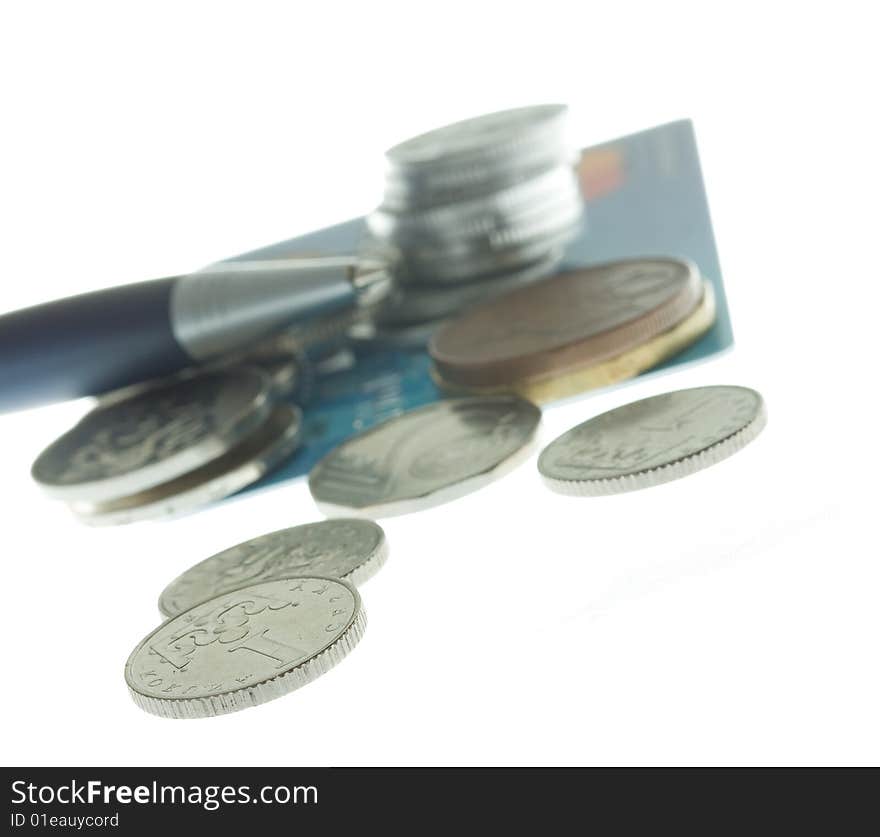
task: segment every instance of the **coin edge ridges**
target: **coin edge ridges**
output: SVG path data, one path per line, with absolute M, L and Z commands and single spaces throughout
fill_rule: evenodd
M 678 480 L 710 467 L 728 458 L 746 446 L 758 436 L 767 424 L 767 412 L 764 398 L 757 392 L 760 399 L 760 407 L 755 417 L 738 431 L 706 448 L 670 463 L 630 474 L 598 479 L 570 480 L 551 477 L 538 470 L 546 486 L 556 493 L 572 496 L 606 496 L 639 490 Z
M 320 652 L 303 663 L 275 677 L 251 686 L 201 698 L 155 698 L 136 691 L 130 684 L 126 684 L 133 701 L 140 709 L 162 718 L 177 719 L 213 717 L 260 705 L 290 693 L 315 680 L 330 670 L 349 654 L 362 638 L 366 628 L 367 616 L 356 588 L 351 585 L 355 592 L 355 600 L 358 605 L 358 612 L 349 625 L 338 638 Z M 330 579 L 337 582 L 341 579 Z

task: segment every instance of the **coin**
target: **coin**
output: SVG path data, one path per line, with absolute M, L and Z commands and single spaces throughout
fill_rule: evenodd
M 561 261 L 566 246 L 571 239 L 574 227 L 569 226 L 552 235 L 542 236 L 534 240 L 517 243 L 496 251 L 476 250 L 471 253 L 462 253 L 452 258 L 433 258 L 401 256 L 395 267 L 396 285 L 409 287 L 457 288 L 473 281 L 481 281 L 485 278 L 523 269 L 541 260 L 553 261 L 554 266 Z
M 561 256 L 561 249 L 539 260 L 522 267 L 455 285 L 399 284 L 381 307 L 375 312 L 374 321 L 380 326 L 410 325 L 451 316 L 470 306 L 550 274 Z
M 515 454 L 524 450 L 533 437 L 540 419 L 540 410 L 529 402 L 515 396 L 490 396 L 441 401 L 395 417 L 344 442 L 318 462 L 309 474 L 309 488 L 318 505 L 329 514 L 344 511 L 373 516 L 396 514 L 439 503 L 475 490 L 515 463 Z
M 464 387 L 446 382 L 436 369 L 432 369 L 432 375 L 439 387 L 452 394 L 482 394 L 515 393 L 537 404 L 542 404 L 568 397 L 590 390 L 608 386 L 639 375 L 682 351 L 695 342 L 711 328 L 715 319 L 715 300 L 712 285 L 706 280 L 702 300 L 694 312 L 673 327 L 621 354 L 595 364 L 579 365 L 537 378 L 526 378 L 495 387 Z
M 142 491 L 190 472 L 220 457 L 240 442 L 266 419 L 271 409 L 270 382 L 265 374 L 257 369 L 239 367 L 174 378 L 135 392 L 130 397 L 99 404 L 74 427 L 41 453 L 32 466 L 32 476 L 48 494 L 62 499 L 98 502 Z
M 187 512 L 233 494 L 258 480 L 290 456 L 300 444 L 302 421 L 300 408 L 289 406 L 277 406 L 261 427 L 245 440 L 225 454 L 194 470 L 175 479 L 123 497 L 97 502 L 75 501 L 69 506 L 80 521 L 93 525 L 121 524 Z
M 524 107 L 482 115 L 438 128 L 398 144 L 385 153 L 388 165 L 387 184 L 389 193 L 403 192 L 407 208 L 413 208 L 421 203 L 438 203 L 455 198 L 464 191 L 469 194 L 492 187 L 500 173 L 506 183 L 510 171 L 527 169 L 542 170 L 571 156 L 564 133 L 567 110 L 566 106 L 553 104 Z
M 466 242 L 451 246 L 446 250 L 417 250 L 403 248 L 399 250 L 394 263 L 395 282 L 399 284 L 420 285 L 427 282 L 436 285 L 455 285 L 523 267 L 542 259 L 560 255 L 581 225 L 581 208 L 579 206 L 567 212 L 567 218 L 546 216 L 522 234 L 515 228 L 497 232 L 495 243 L 488 240 Z
M 159 610 L 165 616 L 174 616 L 210 598 L 261 582 L 298 576 L 319 576 L 343 579 L 357 586 L 373 576 L 386 560 L 388 550 L 384 531 L 373 521 L 358 519 L 334 519 L 292 527 L 260 536 L 234 546 L 210 557 L 190 568 L 167 586 L 159 597 Z
M 304 577 L 263 582 L 210 599 L 166 621 L 135 648 L 125 664 L 125 680 L 134 702 L 145 711 L 167 718 L 190 718 L 216 716 L 267 702 L 307 684 L 337 664 L 361 640 L 367 619 L 356 589 L 344 580 L 318 577 Z
M 433 129 L 396 145 L 387 152 L 387 159 L 398 165 L 419 165 L 449 158 L 459 159 L 463 156 L 484 150 L 487 146 L 496 149 L 496 153 L 507 144 L 514 145 L 522 142 L 541 125 L 553 124 L 566 114 L 568 108 L 559 104 L 548 104 L 522 107 L 504 110 L 465 119 Z
M 396 267 L 396 262 L 401 260 L 427 264 L 447 258 L 461 259 L 496 254 L 516 245 L 555 235 L 581 222 L 584 209 L 584 202 L 568 171 L 562 173 L 570 186 L 561 188 L 540 202 L 532 202 L 517 215 L 499 212 L 491 214 L 485 224 L 470 227 L 465 224 L 451 225 L 446 230 L 434 229 L 415 232 L 410 235 L 404 235 L 405 230 L 392 227 L 383 240 L 397 248 L 397 260 L 391 252 L 391 263 Z
M 525 268 L 534 262 L 559 255 L 562 248 L 580 227 L 584 206 L 565 129 L 566 107 L 559 105 L 542 105 L 490 114 L 440 128 L 395 146 L 386 153 L 388 165 L 383 202 L 367 219 L 371 247 L 389 264 L 396 284 L 458 284 Z
M 565 136 L 558 134 L 545 137 L 540 143 L 536 142 L 528 152 L 509 157 L 494 157 L 464 165 L 428 166 L 401 171 L 392 166 L 387 167 L 382 205 L 386 209 L 397 212 L 417 211 L 466 200 L 523 182 L 550 168 L 576 165 L 577 157 Z
M 408 243 L 416 244 L 426 241 L 484 235 L 512 226 L 525 226 L 536 216 L 544 214 L 545 208 L 563 202 L 580 204 L 580 193 L 572 171 L 562 167 L 556 167 L 486 195 L 416 211 L 395 212 L 382 207 L 370 214 L 366 220 L 372 233 L 381 238 L 389 238 L 404 246 Z
M 649 487 L 684 477 L 709 466 L 735 453 L 756 437 L 767 422 L 763 398 L 754 390 L 737 386 L 710 386 L 667 393 L 628 404 L 594 417 L 560 436 L 543 450 L 538 460 L 538 469 L 548 486 L 561 493 L 576 495 L 607 495 Z
M 482 387 L 505 386 L 519 380 L 549 376 L 561 370 L 596 363 L 622 353 L 654 337 L 678 323 L 696 309 L 702 294 L 702 281 L 694 264 L 673 258 L 646 258 L 619 261 L 567 272 L 506 293 L 443 324 L 432 337 L 428 350 L 441 377 L 453 385 Z

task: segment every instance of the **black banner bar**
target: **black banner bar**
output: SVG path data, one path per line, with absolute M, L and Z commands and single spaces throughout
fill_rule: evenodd
M 254 828 L 353 825 L 407 830 L 412 834 L 452 827 L 460 832 L 478 814 L 494 823 L 542 823 L 542 831 L 557 825 L 592 827 L 612 822 L 617 828 L 648 824 L 656 828 L 696 824 L 711 834 L 719 827 L 789 827 L 798 819 L 839 832 L 858 822 L 873 798 L 877 772 L 842 769 L 659 769 L 637 768 L 190 768 L 4 768 L 6 834 L 94 833 L 125 834 L 171 827 L 175 834 L 188 827 L 241 828 L 254 835 Z

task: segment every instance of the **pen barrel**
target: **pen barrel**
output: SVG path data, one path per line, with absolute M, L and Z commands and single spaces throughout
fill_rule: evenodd
M 174 336 L 169 317 L 171 295 L 178 278 L 173 277 L 102 290 L 39 305 L 0 316 L 0 412 L 101 393 L 138 381 L 172 373 L 193 362 Z
M 305 259 L 223 262 L 182 277 L 176 282 L 171 298 L 171 327 L 178 343 L 194 358 L 201 361 L 232 350 L 240 349 L 292 323 L 350 308 L 357 304 L 358 295 L 355 289 L 355 266 L 351 258 L 325 258 Z
M 327 257 L 318 259 L 224 262 L 191 274 L 107 289 L 53 302 L 0 316 L 0 412 L 100 393 L 161 376 L 229 352 L 236 352 L 289 324 L 351 308 L 384 286 L 379 281 L 365 283 L 352 257 Z M 384 276 L 383 272 L 372 269 L 373 281 Z

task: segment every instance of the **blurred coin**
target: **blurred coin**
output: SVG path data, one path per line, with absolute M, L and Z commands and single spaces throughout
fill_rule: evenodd
M 565 247 L 581 227 L 581 213 L 578 207 L 561 215 L 544 215 L 528 228 L 499 230 L 491 237 L 464 239 L 446 242 L 442 247 L 422 246 L 402 249 L 395 267 L 395 279 L 410 284 L 467 281 L 501 271 L 510 266 L 521 266 L 538 260 L 548 253 L 559 251 Z
M 301 432 L 301 412 L 297 407 L 280 406 L 275 408 L 264 424 L 238 445 L 210 462 L 172 480 L 129 495 L 99 502 L 76 501 L 70 507 L 80 520 L 91 525 L 107 525 L 127 523 L 190 511 L 230 495 L 255 482 L 291 455 L 299 447 Z
M 561 493 L 577 495 L 605 495 L 635 490 L 675 480 L 707 467 L 735 453 L 758 435 L 767 420 L 762 397 L 753 390 L 736 386 L 711 386 L 662 394 L 616 408 L 587 421 L 562 435 L 544 449 L 538 460 L 538 468 L 549 487 Z
M 402 236 L 389 235 L 387 239 L 401 255 L 414 261 L 426 261 L 465 258 L 476 255 L 489 255 L 521 242 L 533 241 L 551 236 L 580 223 L 583 213 L 583 200 L 579 195 L 572 192 L 554 195 L 517 216 L 498 216 L 482 230 L 471 230 L 461 227 L 443 232 L 436 231 L 407 239 Z
M 546 239 L 561 235 L 569 239 L 580 226 L 584 208 L 583 203 L 578 195 L 571 199 L 569 195 L 561 198 L 553 207 L 548 207 L 544 211 L 522 224 L 513 224 L 493 230 L 487 237 L 488 246 L 494 251 L 507 250 L 515 246 Z
M 458 247 L 457 252 L 445 254 L 435 251 L 404 252 L 396 266 L 397 286 L 440 285 L 451 287 L 492 276 L 496 276 L 508 271 L 523 269 L 538 261 L 554 258 L 558 261 L 579 227 L 576 223 L 563 226 L 553 232 L 540 233 L 533 239 L 511 242 L 499 249 L 493 249 L 487 245 L 469 249 Z
M 542 105 L 490 114 L 440 128 L 395 146 L 387 152 L 388 169 L 383 204 L 367 218 L 373 248 L 390 264 L 396 285 L 407 285 L 469 282 L 525 268 L 538 261 L 560 256 L 560 252 L 580 227 L 584 207 L 565 130 L 567 109 L 560 105 Z M 416 323 L 418 315 L 405 314 L 398 322 Z
M 516 289 L 478 306 L 441 326 L 432 337 L 429 350 L 439 375 L 450 384 L 471 387 L 507 386 L 516 381 L 549 376 L 560 370 L 589 365 L 611 358 L 647 341 L 682 321 L 699 304 L 703 284 L 694 264 L 671 258 L 647 258 L 619 261 L 568 272 Z
M 358 519 L 336 519 L 302 525 L 262 535 L 223 551 L 193 566 L 168 585 L 159 597 L 159 610 L 165 617 L 174 616 L 210 598 L 261 582 L 298 576 L 318 576 L 344 579 L 357 586 L 372 577 L 387 559 L 387 544 L 383 530 L 373 521 Z
M 656 366 L 665 360 L 676 355 L 695 342 L 711 328 L 715 319 L 715 302 L 712 284 L 705 281 L 703 297 L 696 310 L 675 326 L 621 354 L 600 362 L 556 370 L 550 375 L 515 380 L 500 386 L 483 388 L 457 386 L 445 381 L 435 368 L 432 372 L 435 381 L 441 388 L 452 394 L 486 394 L 515 393 L 537 404 L 541 404 L 569 397 L 590 390 L 608 386 L 633 377 Z
M 145 388 L 133 390 L 131 396 L 99 404 L 74 427 L 41 453 L 32 467 L 32 476 L 48 494 L 62 499 L 95 502 L 128 495 L 171 480 L 215 460 L 237 445 L 265 420 L 271 408 L 271 384 L 265 373 L 254 368 L 237 367 L 194 375 L 180 376 Z
M 294 399 L 299 406 L 307 404 L 311 397 L 316 376 L 316 363 L 320 361 L 325 344 L 321 344 L 321 350 L 314 359 L 311 354 L 316 348 L 315 344 L 304 347 L 287 333 L 280 333 L 271 341 L 260 344 L 248 353 L 231 359 L 223 359 L 216 364 L 220 368 L 224 368 L 228 365 L 238 365 L 242 363 L 261 369 L 270 379 L 272 399 L 276 401 L 286 401 Z M 343 335 L 336 339 L 341 345 L 348 342 Z
M 396 514 L 439 503 L 475 490 L 514 463 L 514 455 L 523 450 L 532 438 L 540 420 L 540 409 L 517 396 L 492 396 L 441 401 L 395 417 L 344 442 L 315 465 L 309 476 L 309 488 L 318 505 L 328 513 L 343 511 L 373 516 Z
M 367 223 L 372 233 L 381 238 L 389 238 L 404 246 L 426 240 L 485 235 L 496 230 L 518 225 L 524 226 L 533 218 L 563 200 L 580 205 L 581 197 L 573 169 L 557 167 L 540 173 L 529 179 L 499 189 L 491 194 L 419 211 L 394 212 L 381 207 L 368 216 Z
M 416 211 L 472 199 L 528 180 L 550 168 L 563 167 L 571 168 L 577 161 L 577 156 L 565 135 L 548 137 L 525 154 L 521 153 L 512 158 L 493 157 L 466 165 L 415 168 L 403 173 L 390 166 L 386 174 L 382 204 L 385 209 L 396 212 Z
M 539 105 L 487 114 L 441 127 L 398 144 L 385 153 L 388 166 L 387 180 L 391 194 L 398 192 L 404 196 L 403 205 L 408 208 L 430 202 L 436 203 L 450 198 L 454 199 L 464 191 L 471 194 L 491 187 L 500 170 L 508 176 L 510 172 L 524 169 L 541 170 L 571 157 L 565 134 L 566 107 L 561 105 Z
M 133 701 L 143 710 L 166 718 L 193 718 L 220 715 L 263 703 L 298 689 L 332 668 L 359 642 L 367 621 L 357 590 L 346 581 L 316 576 L 264 582 L 213 598 L 163 623 L 137 646 L 125 664 L 125 680 Z
M 447 160 L 461 161 L 489 149 L 496 155 L 505 153 L 520 145 L 529 142 L 530 137 L 548 126 L 552 129 L 566 116 L 567 108 L 559 104 L 550 104 L 522 107 L 500 111 L 469 118 L 434 129 L 395 145 L 387 151 L 386 158 L 396 167 L 421 166 Z
M 543 235 L 531 241 L 522 241 L 499 250 L 481 249 L 473 252 L 427 258 L 413 254 L 405 254 L 398 263 L 395 273 L 398 285 L 445 285 L 451 288 L 491 276 L 496 276 L 506 271 L 518 270 L 543 259 L 561 258 L 565 247 L 571 239 L 577 227 L 569 226 L 552 235 Z
M 115 402 L 128 400 L 151 389 L 166 386 L 171 379 L 167 376 L 136 382 L 122 387 L 97 394 L 94 398 L 95 407 L 107 407 Z M 204 371 L 202 367 L 192 367 L 182 370 L 173 377 L 180 379 L 200 374 Z
M 409 284 L 400 284 L 374 315 L 374 321 L 380 326 L 408 325 L 447 317 L 461 311 L 467 307 L 550 274 L 561 256 L 561 250 L 538 261 L 519 268 L 458 284 L 432 285 L 427 283 Z

